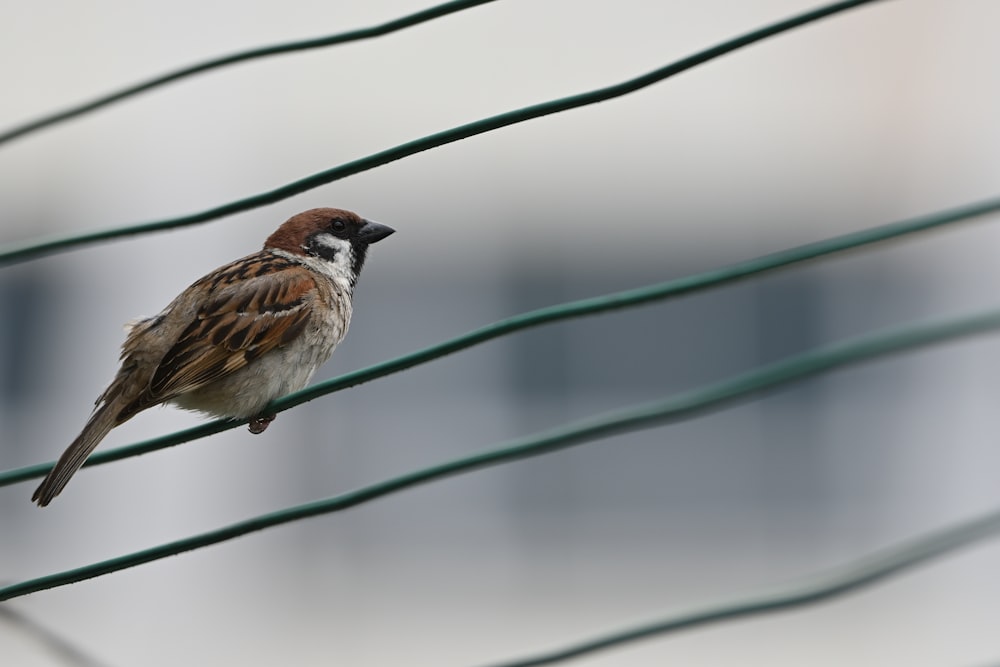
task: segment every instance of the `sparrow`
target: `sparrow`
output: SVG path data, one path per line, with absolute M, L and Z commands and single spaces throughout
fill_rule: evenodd
M 346 334 L 352 315 L 352 294 L 370 245 L 394 233 L 393 229 L 342 209 L 317 208 L 294 215 L 268 237 L 262 250 L 218 268 L 190 285 L 157 315 L 129 322 L 121 353 L 121 365 L 109 387 L 99 396 L 89 420 L 31 497 L 40 507 L 50 504 L 109 431 L 147 408 L 166 403 L 218 417 L 249 420 L 250 433 L 262 433 L 276 416 L 267 407 L 275 399 L 305 387 L 318 367 L 325 362 Z

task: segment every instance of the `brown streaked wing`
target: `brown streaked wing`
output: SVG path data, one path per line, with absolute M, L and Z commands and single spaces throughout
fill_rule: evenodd
M 294 339 L 307 325 L 311 312 L 309 295 L 316 292 L 316 283 L 308 271 L 300 266 L 243 280 L 237 288 L 223 290 L 198 311 L 197 316 L 180 335 L 176 344 L 166 353 L 152 377 L 149 389 L 149 400 L 157 402 L 200 388 L 245 366 L 254 359 Z

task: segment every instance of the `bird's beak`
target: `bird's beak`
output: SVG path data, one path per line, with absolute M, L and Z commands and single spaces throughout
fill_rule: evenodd
M 365 219 L 365 221 L 358 233 L 358 237 L 367 244 L 371 244 L 383 239 L 396 231 L 389 226 Z

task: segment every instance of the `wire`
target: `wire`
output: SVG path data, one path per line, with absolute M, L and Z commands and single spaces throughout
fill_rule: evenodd
M 635 78 L 610 86 L 534 105 L 493 116 L 417 139 L 312 175 L 274 189 L 199 212 L 173 218 L 77 234 L 62 235 L 7 244 L 0 247 L 0 264 L 8 264 L 67 250 L 86 244 L 197 224 L 277 202 L 320 186 L 430 149 L 529 120 L 623 96 L 641 89 L 745 46 L 838 13 L 881 0 L 848 0 L 827 5 L 747 33 Z
M 847 365 L 1000 328 L 1000 310 L 968 317 L 898 329 L 811 351 L 691 392 L 572 423 L 486 451 L 402 475 L 338 496 L 277 511 L 205 533 L 116 558 L 0 588 L 0 601 L 107 574 L 293 521 L 339 511 L 416 486 L 471 471 L 536 456 L 618 434 L 690 418 L 777 387 Z M 524 121 L 622 96 L 770 35 L 876 0 L 860 0 L 833 4 L 736 39 L 621 84 L 505 113 L 418 139 L 263 193 L 195 214 L 157 222 L 0 247 L 0 263 L 9 263 L 65 250 L 82 244 L 193 224 L 273 203 L 319 186 L 416 153 Z M 683 279 L 524 313 L 409 355 L 348 374 L 286 397 L 274 405 L 282 411 L 325 394 L 400 371 L 528 327 L 638 305 L 731 282 L 798 262 L 975 217 L 1000 208 L 998 199 L 939 217 L 931 216 L 914 223 L 898 223 L 816 243 Z M 1000 533 L 1000 509 L 985 516 L 927 534 L 797 584 L 650 622 L 520 661 L 503 663 L 503 667 L 548 665 L 642 639 L 727 620 L 815 604 L 869 586 L 935 558 Z M 493 0 L 445 3 L 374 27 L 311 40 L 249 50 L 188 67 L 0 133 L 0 144 L 181 78 L 249 59 L 374 37 Z M 93 457 L 91 463 L 106 462 L 167 446 L 232 428 L 241 423 L 222 420 Z M 0 486 L 44 474 L 51 463 L 0 474 Z
M 529 658 L 494 665 L 490 667 L 536 667 L 553 664 L 643 639 L 729 620 L 786 610 L 822 602 L 850 593 L 925 563 L 930 560 L 983 540 L 996 537 L 1000 531 L 1000 509 L 975 519 L 932 532 L 893 547 L 887 548 L 826 573 L 775 590 L 727 601 L 605 635 L 564 648 Z
M 316 38 L 254 48 L 205 61 L 175 70 L 54 113 L 48 114 L 37 119 L 0 132 L 0 145 L 35 132 L 78 117 L 111 104 L 173 82 L 218 68 L 270 56 L 325 47 L 382 36 L 457 12 L 491 2 L 496 0 L 458 0 L 448 2 L 373 26 Z
M 857 338 L 850 341 L 815 349 L 734 377 L 671 397 L 593 417 L 509 442 L 501 446 L 394 477 L 344 494 L 264 514 L 218 529 L 78 568 L 48 575 L 0 588 L 0 602 L 43 590 L 81 581 L 230 540 L 249 533 L 316 516 L 340 511 L 414 487 L 472 471 L 541 455 L 618 434 L 678 421 L 720 408 L 764 391 L 852 364 L 966 336 L 980 334 L 1000 328 L 1000 309 L 963 318 L 910 326 Z
M 860 248 L 953 224 L 1000 211 L 1000 197 L 920 217 L 888 224 L 838 236 L 766 255 L 732 265 L 658 284 L 553 306 L 519 314 L 427 348 L 328 380 L 278 400 L 271 407 L 276 413 L 331 393 L 407 369 L 518 331 L 559 321 L 636 306 L 717 287 L 832 254 Z M 225 420 L 216 420 L 188 429 L 135 444 L 95 454 L 89 458 L 85 466 L 102 464 L 154 451 L 231 429 L 245 422 Z M 0 473 L 0 487 L 44 476 L 55 463 L 47 462 Z

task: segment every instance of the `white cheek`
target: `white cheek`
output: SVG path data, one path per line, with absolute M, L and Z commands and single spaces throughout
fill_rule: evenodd
M 337 269 L 345 273 L 345 274 L 352 269 L 354 258 L 353 249 L 350 242 L 327 233 L 323 233 L 314 237 L 314 241 L 320 245 L 335 250 L 335 254 L 332 260 L 327 260 Z
M 353 287 L 352 264 L 353 260 L 348 254 L 353 252 L 349 249 L 344 252 L 339 252 L 332 261 L 311 255 L 295 254 L 281 250 L 271 250 L 274 254 L 286 258 L 303 265 L 323 276 L 327 277 L 336 288 L 338 294 L 347 296 L 348 300 Z

